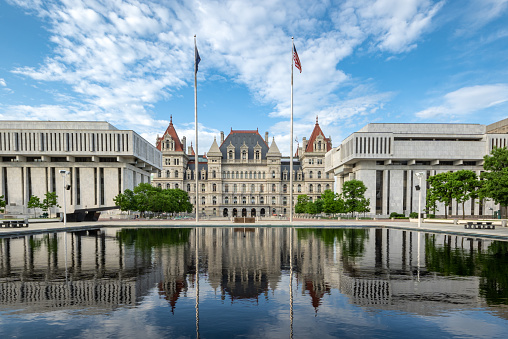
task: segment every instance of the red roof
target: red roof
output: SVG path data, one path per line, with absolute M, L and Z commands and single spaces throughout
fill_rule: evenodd
M 156 148 L 161 151 L 162 147 L 161 142 L 167 134 L 171 136 L 175 143 L 175 151 L 184 151 L 183 146 L 172 123 L 172 115 L 170 118 L 170 123 L 168 127 L 162 137 L 157 140 Z
M 325 142 L 327 147 L 326 146 L 326 151 L 330 151 L 332 148 L 331 142 L 325 136 L 320 127 L 318 123 L 318 119 L 316 116 L 316 123 L 313 131 L 309 139 L 305 152 L 313 152 L 313 146 L 314 142 L 319 135 L 323 136 Z

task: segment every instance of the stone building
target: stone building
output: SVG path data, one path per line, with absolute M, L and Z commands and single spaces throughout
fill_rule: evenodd
M 46 192 L 56 192 L 58 196 L 58 204 L 63 208 L 52 212 L 59 212 L 63 211 L 64 181 L 71 186 L 66 194 L 66 210 L 70 220 L 81 220 L 87 213 L 91 216 L 98 211 L 115 208 L 114 197 L 126 189 L 132 189 L 140 183 L 150 182 L 151 172 L 161 169 L 161 153 L 152 145 L 132 130 L 119 130 L 107 122 L 6 121 L 2 121 L 0 129 L 0 192 L 5 197 L 7 214 L 26 214 L 34 212 L 26 207 L 31 196 L 37 196 L 42 200 Z M 69 174 L 59 172 L 68 170 Z
M 422 206 L 425 206 L 425 198 L 427 189 L 426 178 L 442 172 L 464 170 L 473 170 L 478 176 L 483 170 L 483 157 L 489 154 L 494 147 L 506 147 L 508 139 L 506 132 L 507 119 L 488 126 L 477 124 L 417 124 L 373 123 L 350 135 L 338 146 L 327 153 L 325 159 L 327 172 L 334 174 L 339 193 L 344 182 L 354 179 L 363 181 L 367 187 L 366 198 L 370 198 L 370 215 L 388 216 L 392 212 L 408 215 L 418 211 L 419 193 L 415 186 L 420 184 L 415 173 L 423 173 L 421 189 L 422 197 Z M 489 200 L 476 200 L 467 201 L 464 207 L 464 215 L 492 217 L 500 207 Z M 462 216 L 462 204 L 454 202 L 446 208 L 443 203 L 438 203 L 436 215 L 445 215 L 445 207 L 448 216 L 453 215 Z
M 282 155 L 274 139 L 270 142 L 268 132 L 262 137 L 257 130 L 231 130 L 227 138 L 221 131 L 219 143 L 215 138 L 208 152 L 204 155 L 196 156 L 191 144 L 187 149 L 186 137 L 179 138 L 171 119 L 170 123 L 163 136 L 156 139 L 156 146 L 163 154 L 162 168 L 153 179 L 153 185 L 165 188 L 179 188 L 188 192 L 194 205 L 196 200 L 195 175 L 199 173 L 199 206 L 202 213 L 213 216 L 253 216 L 286 215 L 289 211 L 290 157 Z M 311 200 L 317 200 L 326 189 L 333 189 L 333 176 L 324 172 L 324 159 L 326 152 L 332 149 L 331 138 L 325 138 L 316 118 L 314 129 L 309 139 L 303 138 L 302 145 L 298 149 L 294 159 L 293 198 L 295 203 L 299 194 L 307 194 Z

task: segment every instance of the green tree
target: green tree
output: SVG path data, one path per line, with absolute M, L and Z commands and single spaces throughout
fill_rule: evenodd
M 137 210 L 135 204 L 134 196 L 134 192 L 130 189 L 126 189 L 123 193 L 118 194 L 114 199 L 115 204 L 123 211 L 132 211 Z
M 445 218 L 447 218 L 447 214 L 448 208 L 452 202 L 454 196 L 453 189 L 453 172 L 443 172 L 427 178 L 427 181 L 429 185 L 429 189 L 427 191 L 427 206 L 431 207 L 435 205 L 436 201 L 441 202 L 445 204 Z
M 3 213 L 4 213 L 6 204 L 6 202 L 4 198 L 4 195 L 1 195 L 0 198 L 0 212 Z
M 298 195 L 297 202 L 295 206 L 295 213 L 306 213 L 306 206 L 309 201 L 309 199 L 307 195 L 305 194 L 301 194 L 303 195 Z
M 481 173 L 482 185 L 480 192 L 480 198 L 489 198 L 493 199 L 495 203 L 505 207 L 508 206 L 508 148 L 493 148 L 490 154 L 484 157 L 484 169 L 486 172 Z
M 51 217 L 51 208 L 54 207 L 62 207 L 57 204 L 57 200 L 58 196 L 57 196 L 56 192 L 45 192 L 45 197 L 42 202 L 40 206 L 42 210 L 48 212 L 49 214 L 50 219 Z
M 318 213 L 318 209 L 316 203 L 310 201 L 306 203 L 305 208 L 305 213 L 310 214 L 316 214 Z
M 34 210 L 34 214 L 35 218 L 37 217 L 36 214 L 36 208 L 41 208 L 42 206 L 41 202 L 39 197 L 35 196 L 31 196 L 27 204 L 28 209 L 29 208 L 33 208 Z
M 474 199 L 478 197 L 478 191 L 480 184 L 476 173 L 470 170 L 462 170 L 455 172 L 450 175 L 451 180 L 452 192 L 452 196 L 458 203 L 462 204 L 463 219 L 465 219 L 465 202 L 471 199 Z
M 331 190 L 325 190 L 321 196 L 321 198 L 323 202 L 323 212 L 329 214 L 337 213 L 336 210 L 336 194 Z
M 354 214 L 354 212 L 361 213 L 370 211 L 369 207 L 370 203 L 370 199 L 366 199 L 364 195 L 367 189 L 363 182 L 359 180 L 349 180 L 351 181 L 344 182 L 342 190 L 344 192 L 342 193 L 344 200 L 345 208 L 346 212 Z

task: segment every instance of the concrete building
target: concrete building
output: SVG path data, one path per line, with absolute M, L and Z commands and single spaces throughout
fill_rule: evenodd
M 508 119 L 499 123 L 487 126 L 478 124 L 408 124 L 376 123 L 370 124 L 346 138 L 341 144 L 328 152 L 325 158 L 325 170 L 329 173 L 333 173 L 336 179 L 336 186 L 339 193 L 345 181 L 355 179 L 363 181 L 367 187 L 366 198 L 370 199 L 370 215 L 388 216 L 392 211 L 407 215 L 418 210 L 419 191 L 414 188 L 420 181 L 414 174 L 423 172 L 422 185 L 422 206 L 424 206 L 427 187 L 425 179 L 438 173 L 465 169 L 474 171 L 479 175 L 483 169 L 483 157 L 491 152 L 494 147 L 507 147 L 508 135 L 500 133 L 508 123 Z M 467 202 L 464 207 L 466 216 L 492 216 L 495 211 L 499 210 L 499 206 L 488 200 Z M 462 205 L 454 201 L 448 208 L 447 215 L 462 215 Z M 445 215 L 445 207 L 442 203 L 438 205 L 437 215 Z
M 227 137 L 221 132 L 219 144 L 215 139 L 207 154 L 196 156 L 191 144 L 187 149 L 185 136 L 180 140 L 171 119 L 170 123 L 163 136 L 157 138 L 156 145 L 163 155 L 163 168 L 153 179 L 153 184 L 163 188 L 179 188 L 188 192 L 194 205 L 196 196 L 195 175 L 199 173 L 199 200 L 200 211 L 212 216 L 264 216 L 289 213 L 290 158 L 282 156 L 274 139 L 270 143 L 268 132 L 262 137 L 257 130 L 232 130 Z M 295 204 L 298 195 L 307 194 L 311 200 L 317 200 L 326 189 L 333 189 L 333 176 L 324 172 L 324 154 L 332 148 L 331 139 L 325 137 L 317 120 L 309 140 L 304 137 L 294 159 L 293 197 Z
M 70 171 L 65 180 L 70 187 L 66 195 L 66 210 L 71 220 L 84 218 L 87 212 L 91 217 L 98 211 L 115 208 L 114 197 L 126 189 L 131 189 L 140 183 L 149 182 L 151 173 L 161 168 L 161 153 L 152 145 L 133 131 L 127 130 L 119 130 L 107 122 L 7 121 L 3 121 L 0 128 L 0 190 L 6 201 L 6 214 L 29 214 L 27 203 L 31 196 L 37 196 L 42 200 L 46 192 L 56 192 L 58 196 L 58 203 L 62 208 L 52 212 L 59 212 L 63 211 L 64 175 L 59 171 Z

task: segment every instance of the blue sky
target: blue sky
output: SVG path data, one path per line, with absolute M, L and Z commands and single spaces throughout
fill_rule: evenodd
M 337 145 L 346 137 L 370 122 L 421 123 L 457 122 L 489 124 L 508 117 L 508 0 L 371 0 L 309 1 L 246 0 L 242 1 L 189 1 L 0 0 L 0 120 L 105 120 L 122 129 L 133 129 L 151 142 L 166 129 L 171 114 L 180 137 L 194 138 L 193 37 L 196 33 L 201 60 L 198 77 L 199 152 L 207 152 L 214 137 L 231 129 L 258 129 L 263 136 L 266 130 L 274 137 L 283 154 L 289 155 L 291 39 L 293 35 L 304 72 L 294 74 L 294 128 L 296 138 L 309 137 L 317 115 L 323 132 Z

